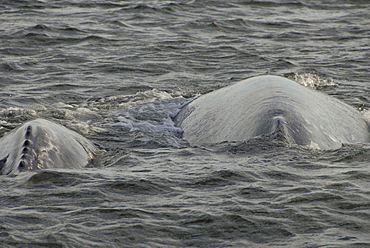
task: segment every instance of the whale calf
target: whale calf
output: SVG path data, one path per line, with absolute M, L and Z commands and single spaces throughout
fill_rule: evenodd
M 94 146 L 94 144 L 79 134 L 63 126 L 44 119 L 38 119 L 28 122 L 0 139 L 0 174 L 13 175 L 25 170 L 32 170 L 52 168 L 82 168 L 92 163 L 94 158 L 99 149 Z
M 199 97 L 183 107 L 174 119 L 175 124 L 183 129 L 183 138 L 193 145 L 198 145 L 228 141 L 245 141 L 263 135 L 269 135 L 282 138 L 289 144 L 294 144 L 319 149 L 334 149 L 339 148 L 345 143 L 369 143 L 369 125 L 357 110 L 341 101 L 317 91 L 308 88 L 286 78 L 275 76 L 258 76 L 241 81 L 235 84 L 204 95 Z

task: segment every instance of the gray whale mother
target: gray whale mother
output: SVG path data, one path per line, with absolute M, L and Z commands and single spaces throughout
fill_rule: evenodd
M 0 141 L 0 174 L 16 174 L 21 171 L 26 170 L 30 170 L 54 168 L 82 168 L 91 163 L 99 150 L 88 140 L 79 134 L 60 125 L 43 119 L 37 119 L 26 123 L 17 129 L 4 136 Z
M 257 76 L 204 95 L 192 101 L 181 110 L 174 119 L 176 125 L 182 128 L 184 138 L 192 145 L 197 145 L 227 141 L 245 141 L 261 135 L 269 135 L 282 137 L 290 144 L 295 144 L 318 149 L 333 149 L 340 148 L 343 143 L 368 143 L 370 139 L 369 127 L 362 115 L 352 107 L 334 98 L 303 86 L 291 80 L 277 76 Z

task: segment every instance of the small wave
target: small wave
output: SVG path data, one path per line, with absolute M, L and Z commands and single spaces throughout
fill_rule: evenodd
M 242 4 L 254 6 L 265 7 L 273 7 L 277 6 L 280 7 L 281 5 L 293 7 L 303 7 L 307 6 L 302 2 L 304 1 L 282 1 L 285 3 L 281 3 L 281 1 L 273 1 L 257 0 L 253 0 L 251 1 L 247 1 L 244 3 L 240 3 Z
M 76 185 L 81 183 L 85 183 L 88 178 L 89 180 L 89 176 L 81 174 L 66 172 L 62 171 L 58 171 L 44 170 L 46 171 L 41 171 L 34 174 L 25 182 L 25 185 L 34 187 L 35 186 L 44 186 L 42 187 L 49 186 L 69 186 Z
M 22 72 L 26 70 L 19 64 L 21 63 L 11 62 L 3 62 L 5 63 L 0 63 L 0 71 L 5 72 Z
M 89 107 L 95 107 L 100 109 L 104 109 L 108 108 L 113 109 L 126 109 L 152 102 L 154 102 L 167 99 L 171 99 L 172 97 L 168 92 L 152 89 L 151 90 L 141 91 L 136 93 L 132 95 L 117 95 L 105 97 L 100 98 L 90 102 L 88 104 Z
M 50 38 L 51 37 L 46 34 L 31 32 L 29 32 L 27 33 L 22 37 L 26 38 L 37 39 L 40 41 L 42 40 L 46 40 Z
M 124 194 L 157 194 L 169 192 L 171 191 L 171 188 L 166 185 L 168 184 L 161 184 L 150 181 L 148 180 L 143 179 L 139 180 L 135 180 L 119 181 L 109 182 L 104 184 L 103 186 L 108 192 L 112 192 Z
M 185 187 L 195 187 L 199 188 L 216 187 L 224 187 L 240 183 L 251 182 L 251 183 L 256 181 L 255 176 L 247 172 L 236 171 L 232 170 L 218 170 L 220 171 L 212 172 L 211 174 L 197 178 L 191 180 L 185 184 Z

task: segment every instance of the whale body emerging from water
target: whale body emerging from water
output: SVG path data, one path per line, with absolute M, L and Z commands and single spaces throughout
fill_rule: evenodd
M 269 135 L 282 138 L 290 144 L 295 144 L 318 149 L 334 149 L 339 148 L 345 143 L 368 143 L 370 139 L 368 124 L 360 113 L 352 107 L 334 98 L 317 91 L 308 88 L 286 78 L 275 76 L 257 76 L 201 96 L 183 107 L 174 119 L 175 123 L 183 129 L 183 138 L 193 145 L 197 145 L 230 141 L 245 141 L 263 135 Z
M 44 119 L 38 119 L 27 122 L 17 129 L 8 134 L 0 140 L 0 174 L 16 174 L 21 171 L 26 170 L 30 170 L 54 168 L 83 168 L 92 162 L 98 150 L 91 142 L 79 134 L 60 125 Z

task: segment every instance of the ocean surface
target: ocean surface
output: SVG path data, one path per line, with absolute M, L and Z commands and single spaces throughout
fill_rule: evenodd
M 0 4 L 0 137 L 30 119 L 44 118 L 60 123 L 92 140 L 99 148 L 105 150 L 99 166 L 83 169 L 65 169 L 23 172 L 16 176 L 0 176 L 0 247 L 370 247 L 370 144 L 347 145 L 338 150 L 320 151 L 297 147 L 281 147 L 257 140 L 192 147 L 181 138 L 181 130 L 173 124 L 172 118 L 184 103 L 197 96 L 253 76 L 269 74 L 288 77 L 344 101 L 363 112 L 370 108 L 370 2 L 357 0 L 314 1 L 292 0 L 180 0 L 146 1 L 62 0 L 58 1 L 30 0 L 3 0 Z

